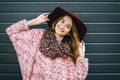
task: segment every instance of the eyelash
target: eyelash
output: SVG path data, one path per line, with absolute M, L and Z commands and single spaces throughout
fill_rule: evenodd
M 70 29 L 70 27 L 68 26 L 66 27 Z M 63 19 L 61 22 L 64 23 Z
M 61 22 L 64 23 L 63 19 Z
M 66 27 L 70 29 L 70 27 L 68 26 Z

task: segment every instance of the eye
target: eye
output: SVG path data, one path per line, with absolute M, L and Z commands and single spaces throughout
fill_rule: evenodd
M 62 23 L 64 23 L 64 20 L 61 20 Z
M 70 29 L 72 27 L 68 25 L 67 24 L 67 28 Z
M 60 20 L 62 21 L 60 22 L 65 23 L 65 20 L 63 19 Z

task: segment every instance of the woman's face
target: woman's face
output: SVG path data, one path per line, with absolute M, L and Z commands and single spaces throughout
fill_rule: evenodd
M 69 34 L 70 31 L 72 26 L 72 21 L 71 17 L 67 16 L 64 16 L 63 18 L 59 20 L 55 26 L 55 34 L 60 37 L 64 37 L 65 35 Z

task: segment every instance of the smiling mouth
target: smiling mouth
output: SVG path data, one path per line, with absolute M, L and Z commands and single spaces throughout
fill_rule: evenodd
M 62 29 L 61 32 L 64 32 Z
M 60 30 L 58 31 L 63 32 L 65 31 L 60 29 Z

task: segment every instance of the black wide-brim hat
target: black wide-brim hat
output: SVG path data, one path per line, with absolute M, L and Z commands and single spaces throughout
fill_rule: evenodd
M 51 28 L 52 27 L 52 23 L 58 18 L 62 16 L 69 15 L 73 20 L 75 24 L 78 31 L 79 35 L 80 38 L 78 39 L 83 40 L 84 36 L 85 37 L 87 30 L 87 29 L 84 23 L 80 20 L 76 14 L 71 12 L 67 11 L 60 7 L 56 7 L 48 16 L 49 19 L 51 19 L 47 22 L 49 27 Z

